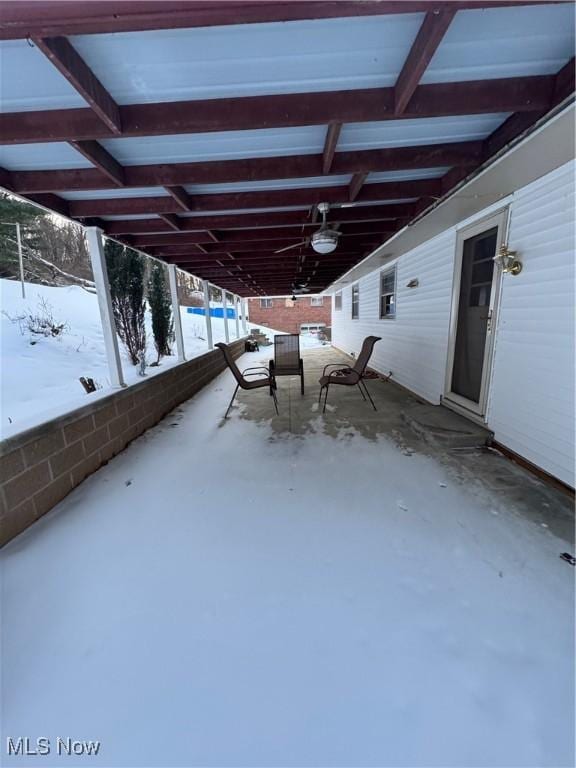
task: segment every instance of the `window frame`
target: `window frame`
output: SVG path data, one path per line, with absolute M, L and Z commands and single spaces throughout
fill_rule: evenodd
M 396 264 L 381 271 L 379 277 L 379 319 L 384 320 L 395 320 L 397 316 L 397 266 Z M 385 313 L 383 310 L 383 302 L 384 298 L 393 296 L 394 313 Z M 393 290 L 384 292 L 383 287 L 384 280 L 391 274 L 393 275 Z
M 355 284 L 351 286 L 351 320 L 359 320 L 360 302 L 360 298 L 359 283 L 355 283 Z M 356 302 L 353 300 L 356 293 Z M 356 313 L 354 312 L 356 308 Z
M 334 311 L 342 311 L 342 291 L 341 291 L 334 293 Z
M 273 300 L 270 298 L 261 298 L 259 299 L 260 305 L 260 309 L 271 309 L 273 305 Z
M 322 296 L 311 296 L 310 299 L 310 306 L 313 307 L 323 307 L 324 305 L 324 297 Z

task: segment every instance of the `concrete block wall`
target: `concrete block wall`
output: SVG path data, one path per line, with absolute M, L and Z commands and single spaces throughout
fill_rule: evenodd
M 0 446 L 0 547 L 31 525 L 59 502 L 74 488 L 177 406 L 188 399 L 225 369 L 225 365 L 220 350 L 214 350 L 125 389 L 116 391 L 103 398 L 2 442 Z M 238 357 L 244 350 L 244 339 L 231 343 L 234 357 Z

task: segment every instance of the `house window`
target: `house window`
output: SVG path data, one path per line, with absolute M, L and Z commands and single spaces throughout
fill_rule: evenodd
M 319 307 L 323 306 L 323 297 L 321 296 L 310 297 L 310 305 L 315 307 Z
M 352 319 L 359 319 L 359 285 L 357 284 L 352 286 L 352 290 L 351 315 Z
M 260 308 L 264 309 L 271 308 L 272 308 L 272 299 L 270 298 L 262 298 L 264 299 L 260 299 Z
M 334 307 L 335 311 L 340 311 L 342 308 L 342 294 L 343 293 L 339 292 L 335 294 L 334 301 Z
M 394 319 L 396 315 L 396 266 L 381 273 L 380 280 L 380 319 Z

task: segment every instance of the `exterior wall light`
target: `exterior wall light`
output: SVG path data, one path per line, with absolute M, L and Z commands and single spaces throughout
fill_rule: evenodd
M 521 272 L 523 267 L 522 262 L 518 259 L 516 257 L 517 252 L 510 250 L 506 244 L 502 244 L 499 249 L 497 254 L 494 258 L 494 262 L 501 267 L 503 273 L 508 273 L 513 275 L 517 275 Z

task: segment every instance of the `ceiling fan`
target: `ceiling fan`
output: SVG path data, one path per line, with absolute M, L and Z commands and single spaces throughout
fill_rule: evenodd
M 322 223 L 320 229 L 313 233 L 311 237 L 273 252 L 276 254 L 284 252 L 310 243 L 315 252 L 322 254 L 328 254 L 335 250 L 338 244 L 338 239 L 341 233 L 337 230 L 338 224 L 332 227 L 327 224 L 326 218 L 330 208 L 330 203 L 323 202 L 318 204 L 317 209 L 322 215 Z

